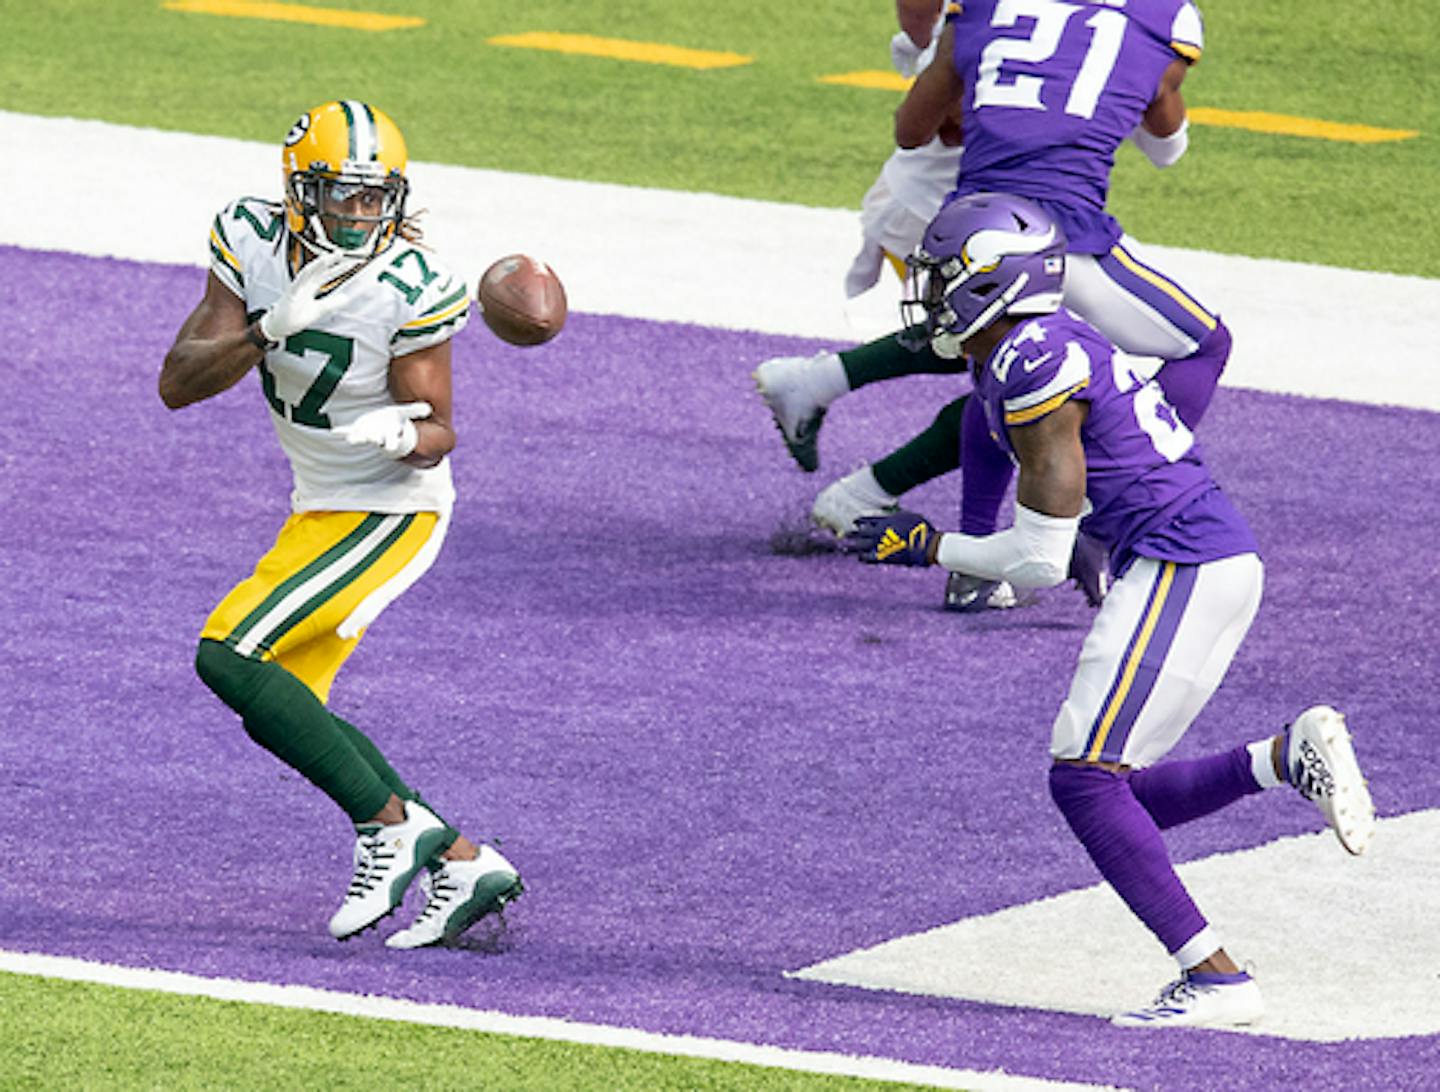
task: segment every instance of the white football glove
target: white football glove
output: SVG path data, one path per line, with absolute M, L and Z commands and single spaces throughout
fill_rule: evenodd
M 907 77 L 915 76 L 920 69 L 919 60 L 924 51 L 916 45 L 906 32 L 900 30 L 892 38 L 890 48 L 893 68 L 901 75 Z
M 344 301 L 344 289 L 338 289 L 321 298 L 316 298 L 321 289 L 356 263 L 354 256 L 338 252 L 318 257 L 305 266 L 271 307 L 258 321 L 259 332 L 266 341 L 277 344 L 290 335 L 310 327 L 337 309 Z
M 384 407 L 366 412 L 348 425 L 337 427 L 334 431 L 352 445 L 372 445 L 380 448 L 393 459 L 402 459 L 414 451 L 418 443 L 418 431 L 413 421 L 431 416 L 432 408 L 428 402 L 419 401 Z

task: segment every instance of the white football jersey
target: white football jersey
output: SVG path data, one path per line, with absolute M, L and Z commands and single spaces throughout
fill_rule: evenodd
M 464 280 L 445 269 L 430 252 L 399 239 L 342 287 L 347 302 L 313 327 L 291 335 L 265 356 L 257 371 L 281 446 L 291 462 L 294 481 L 292 509 L 388 512 L 448 511 L 455 498 L 448 459 L 427 470 L 391 458 L 376 446 L 348 444 L 335 430 L 371 410 L 396 404 L 388 388 L 391 359 L 449 340 L 469 319 L 469 292 Z M 210 236 L 211 272 L 243 301 L 251 318 L 269 309 L 292 280 L 286 257 L 288 238 L 281 204 L 244 197 L 230 204 L 215 217 Z

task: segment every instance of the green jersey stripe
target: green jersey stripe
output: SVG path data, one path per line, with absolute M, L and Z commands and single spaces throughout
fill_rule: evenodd
M 313 561 L 276 587 L 263 601 L 241 620 L 226 638 L 226 643 L 236 648 L 246 641 L 251 630 L 281 605 L 288 596 L 331 566 L 343 561 L 346 555 L 354 551 L 380 524 L 385 517 L 373 513 L 366 516 L 355 529 Z
M 467 287 L 462 284 L 457 292 L 443 299 L 422 313 L 422 317 L 432 315 L 446 309 L 463 299 L 468 299 Z
M 424 327 L 412 328 L 401 328 L 392 338 L 392 344 L 402 338 L 412 338 L 424 336 L 443 330 L 447 327 L 456 325 L 466 314 L 466 310 L 462 309 L 449 318 Z
M 239 287 L 243 288 L 245 283 L 243 274 L 232 258 L 221 249 L 212 241 L 209 247 L 212 256 L 235 278 Z

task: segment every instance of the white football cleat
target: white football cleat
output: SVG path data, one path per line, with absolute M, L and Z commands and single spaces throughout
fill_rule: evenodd
M 842 367 L 836 354 L 824 351 L 812 357 L 777 357 L 762 362 L 752 374 L 758 391 L 770 410 L 789 452 L 804 471 L 813 473 L 818 467 L 818 433 L 826 413 L 826 406 L 817 401 L 806 372 L 813 368 L 826 366 Z
M 1111 1024 L 1128 1027 L 1232 1027 L 1256 1023 L 1264 1014 L 1264 1002 L 1258 985 L 1248 974 L 1218 975 L 1190 972 L 1166 986 L 1150 1006 L 1112 1016 Z
M 1355 856 L 1363 853 L 1374 833 L 1376 822 L 1374 804 L 1356 758 L 1343 714 L 1330 707 L 1322 705 L 1306 710 L 1288 728 L 1285 759 L 1288 781 L 1307 799 L 1315 803 L 1345 849 Z
M 811 518 L 814 523 L 842 538 L 854 531 L 858 519 L 865 516 L 881 516 L 896 512 L 899 499 L 881 488 L 875 478 L 871 467 L 867 464 L 825 487 L 817 496 L 812 506 Z
M 385 943 L 388 948 L 411 949 L 450 942 L 483 918 L 500 910 L 523 892 L 524 887 L 517 871 L 499 852 L 489 845 L 481 845 L 474 860 L 445 860 L 420 879 L 428 900 L 412 926 L 390 936 Z
M 344 901 L 328 923 L 332 937 L 343 940 L 373 926 L 399 906 L 413 877 L 438 850 L 445 837 L 446 825 L 419 802 L 409 801 L 405 803 L 406 820 L 401 823 L 356 825 L 357 839 L 354 851 L 354 873 Z

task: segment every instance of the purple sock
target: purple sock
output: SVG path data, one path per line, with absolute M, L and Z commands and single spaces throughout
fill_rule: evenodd
M 1230 354 L 1232 339 L 1227 327 L 1217 320 L 1217 325 L 1200 343 L 1195 352 L 1187 357 L 1166 361 L 1155 377 L 1170 404 L 1175 409 L 1184 423 L 1192 429 L 1197 427 L 1210 402 Z
M 1137 800 L 1126 778 L 1096 767 L 1055 764 L 1050 770 L 1049 781 L 1052 798 L 1106 880 L 1170 953 L 1175 953 L 1208 925 L 1175 872 L 1156 823 Z
M 999 511 L 1014 473 L 1014 465 L 990 435 L 980 400 L 973 396 L 967 399 L 963 414 L 960 440 L 961 448 L 962 490 L 960 525 L 963 534 L 986 535 L 996 532 Z
M 1251 772 L 1251 759 L 1248 747 L 1243 745 L 1230 751 L 1196 760 L 1168 762 L 1133 772 L 1129 777 L 1130 789 L 1161 830 L 1181 824 L 1211 813 L 1246 795 L 1262 791 Z

